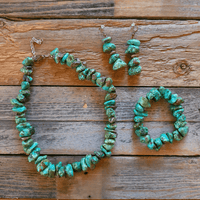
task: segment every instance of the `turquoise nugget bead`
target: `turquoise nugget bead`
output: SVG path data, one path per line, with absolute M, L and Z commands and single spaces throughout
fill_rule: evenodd
M 23 90 L 25 90 L 29 88 L 30 86 L 29 82 L 25 81 L 24 80 L 21 84 L 22 91 Z
M 162 86 L 161 85 L 159 89 L 158 89 L 162 96 L 164 95 L 166 89 Z
M 109 129 L 113 130 L 117 128 L 117 126 L 118 125 L 114 124 L 107 123 L 106 126 L 107 129 Z
M 82 171 L 86 171 L 88 167 L 86 163 L 85 157 L 83 157 L 80 162 L 81 164 Z
M 39 156 L 40 155 L 40 151 L 41 149 L 40 148 L 36 148 L 36 149 L 32 151 L 28 157 L 28 161 L 31 162 L 35 161 Z
M 65 65 L 65 62 L 67 58 L 69 55 L 69 53 L 66 53 L 62 58 L 60 62 L 62 66 L 64 63 Z
M 182 140 L 183 138 L 177 130 L 173 132 L 174 139 L 178 141 Z
M 112 108 L 108 108 L 106 111 L 106 115 L 109 117 L 116 117 L 115 112 Z
M 46 177 L 48 177 L 49 171 L 49 167 L 45 168 L 42 172 L 41 170 L 40 174 Z
M 11 104 L 17 107 L 23 107 L 24 106 L 22 102 L 21 104 L 17 99 L 10 99 Z
M 129 61 L 128 66 L 131 67 L 135 67 L 139 65 L 140 65 L 140 61 L 138 57 L 135 57 Z
M 32 139 L 30 137 L 30 139 L 23 141 L 22 142 L 22 146 L 26 148 L 27 148 L 33 145 L 33 143 L 34 143 Z
M 183 113 L 182 115 L 178 117 L 177 121 L 181 121 L 182 122 L 186 121 L 186 117 Z
M 92 164 L 96 165 L 99 161 L 98 157 L 97 156 L 93 156 L 92 159 Z
M 58 53 L 59 53 L 59 49 L 57 48 L 54 49 L 54 50 L 50 52 L 50 55 L 53 56 Z
M 178 99 L 178 95 L 176 94 L 172 94 L 171 97 L 171 99 L 167 101 L 171 104 L 174 104 L 177 100 Z
M 23 67 L 19 70 L 26 75 L 31 75 L 33 71 L 31 69 L 27 69 L 24 67 Z
M 74 56 L 71 54 L 69 54 L 66 60 L 67 67 L 68 65 L 70 67 L 74 61 Z
M 17 94 L 19 95 L 15 98 L 21 102 L 25 102 L 26 98 L 23 94 Z
M 150 135 L 145 135 L 147 136 L 140 136 L 140 142 L 147 144 L 148 144 L 151 139 Z
M 42 161 L 46 159 L 47 159 L 47 155 L 43 155 L 45 156 L 40 156 L 36 159 L 35 163 L 36 165 L 40 163 Z
M 19 90 L 20 91 L 18 92 L 26 97 L 30 96 L 30 90 Z
M 169 142 L 169 136 L 168 138 L 167 134 L 164 133 L 160 135 L 161 142 L 162 141 L 165 145 L 165 143 Z
M 172 144 L 174 137 L 172 133 L 171 133 L 166 133 L 167 137 L 168 136 L 170 144 L 171 142 Z
M 59 176 L 58 172 L 59 170 L 62 166 L 62 162 L 60 162 L 56 164 L 55 168 L 56 172 L 56 176 Z
M 20 131 L 19 136 L 20 137 L 28 137 L 32 135 L 33 134 L 30 128 L 24 128 L 23 131 Z
M 66 172 L 65 171 L 65 167 L 63 166 L 59 169 L 58 174 L 58 176 L 61 177 L 65 176 Z
M 105 139 L 104 143 L 105 141 L 105 144 L 112 144 L 110 145 L 115 144 L 115 139 Z
M 50 164 L 48 159 L 45 159 L 43 160 L 37 164 L 37 168 L 36 166 L 38 172 L 41 172 L 42 171 L 50 165 L 48 164 Z
M 116 46 L 112 43 L 104 43 L 103 48 L 103 52 L 109 52 L 116 49 Z
M 140 46 L 140 41 L 135 39 L 131 39 L 127 41 L 127 44 L 130 45 Z
M 139 52 L 139 47 L 138 46 L 130 45 L 129 46 L 126 50 L 125 53 L 128 54 L 134 54 Z
M 24 59 L 22 63 L 24 66 L 32 66 L 33 64 L 33 59 L 29 57 L 28 57 Z
M 97 71 L 94 69 L 90 69 L 87 74 L 86 79 L 87 80 L 91 80 L 92 79 L 92 75 Z
M 13 107 L 12 110 L 13 112 L 22 113 L 26 111 L 26 107 L 24 106 L 22 107 Z
M 181 110 L 177 110 L 173 112 L 173 116 L 177 118 L 181 116 L 181 115 L 184 111 L 184 109 L 179 109 Z
M 85 80 L 86 77 L 85 76 L 82 71 L 81 74 L 80 72 L 78 76 L 79 80 Z
M 148 128 L 146 127 L 140 127 L 139 129 L 135 130 L 135 132 L 138 137 L 147 135 L 148 133 Z
M 105 135 L 105 138 L 108 139 L 114 139 L 118 136 L 114 133 L 112 132 L 107 132 Z
M 164 99 L 169 100 L 171 97 L 172 93 L 169 89 L 165 89 L 164 96 L 163 94 L 164 98 Z
M 186 126 L 184 127 L 180 127 L 178 130 L 182 137 L 183 137 L 188 133 L 189 129 L 190 128 Z
M 135 115 L 138 116 L 147 117 L 148 116 L 148 112 L 142 113 L 143 112 L 139 112 L 135 109 L 133 110 Z
M 114 146 L 114 144 L 104 144 L 102 145 L 106 151 L 110 151 Z M 101 148 L 101 150 L 102 150 L 102 149 Z
M 56 171 L 55 172 L 56 168 L 55 170 L 55 165 L 51 163 L 50 163 L 49 167 L 47 168 L 49 168 L 48 177 L 52 178 L 56 176 L 55 175 Z
M 33 78 L 27 75 L 26 74 L 26 78 L 27 82 L 32 82 L 33 80 Z
M 163 144 L 160 138 L 156 138 L 154 141 L 154 143 L 155 143 L 157 147 L 161 147 Z
M 109 60 L 109 64 L 113 64 L 116 60 L 120 58 L 120 55 L 118 54 L 115 54 L 111 55 L 111 56 Z
M 78 172 L 82 171 L 81 164 L 80 162 L 73 162 L 72 165 L 73 170 Z
M 74 175 L 73 173 L 73 169 L 71 164 L 67 164 L 65 169 L 66 173 L 68 176 L 69 177 L 73 177 Z
M 85 161 L 87 165 L 90 169 L 94 169 L 95 165 L 92 164 L 92 155 L 90 154 L 88 155 L 86 155 L 85 160 Z
M 151 107 L 151 105 L 148 99 L 143 97 L 140 97 L 139 101 L 138 102 L 142 107 L 146 108 L 147 107 Z
M 86 68 L 89 72 L 89 68 L 88 70 L 84 65 L 79 65 L 76 69 L 77 74 L 78 73 L 83 72 Z M 85 73 L 84 75 L 86 75 Z
M 92 81 L 95 85 L 96 83 L 97 78 L 100 78 L 101 77 L 101 73 L 97 72 L 95 72 L 92 76 Z
M 135 116 L 134 119 L 135 122 L 143 122 L 144 121 L 144 117 L 140 116 Z
M 185 122 L 177 121 L 174 123 L 174 127 L 177 129 L 181 127 L 183 127 L 188 123 L 184 121 Z
M 104 105 L 107 106 L 111 106 L 116 104 L 116 101 L 114 100 L 111 100 L 104 102 Z
M 144 112 L 144 109 L 138 102 L 135 107 L 135 109 L 139 112 Z
M 26 118 L 15 118 L 16 125 L 17 124 L 26 122 Z
M 156 101 L 160 100 L 161 96 L 161 93 L 157 90 L 158 89 L 152 88 L 148 94 L 147 92 L 147 99 L 150 99 L 148 100 L 154 99 Z
M 112 156 L 111 155 L 111 151 L 110 151 L 114 146 L 115 145 L 111 145 L 103 144 L 104 145 L 100 145 L 102 146 L 100 147 L 102 152 L 108 157 Z
M 34 142 L 32 146 L 27 148 L 23 148 L 26 154 L 28 154 L 28 155 L 37 147 L 38 143 L 36 142 Z
M 110 43 L 112 39 L 111 37 L 107 37 L 103 39 L 102 38 L 102 42 L 106 43 Z
M 135 66 L 137 67 L 129 68 L 128 73 L 130 76 L 140 74 L 142 69 L 142 67 L 140 66 Z
M 122 60 L 120 58 L 116 60 L 113 65 L 113 70 L 117 70 L 121 68 L 126 66 L 126 63 Z
M 22 123 L 21 123 L 16 126 L 16 127 L 18 131 L 22 131 L 26 128 L 31 128 L 32 127 L 30 123 L 26 122 Z
M 174 111 L 182 109 L 183 107 L 180 105 L 176 106 L 178 105 L 172 105 L 171 104 L 170 109 L 173 113 Z
M 155 149 L 156 149 L 156 145 L 154 143 L 154 139 L 151 138 L 151 139 L 147 145 L 147 146 L 150 150 Z

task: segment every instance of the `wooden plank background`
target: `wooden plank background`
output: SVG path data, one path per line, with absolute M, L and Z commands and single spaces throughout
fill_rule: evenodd
M 200 104 L 198 100 L 200 96 L 200 70 L 199 66 L 200 42 L 200 4 L 198 0 L 191 1 L 183 0 L 172 1 L 166 0 L 128 0 L 54 1 L 50 0 L 38 1 L 10 0 L 6 1 L 0 0 L 0 106 L 0 198 L 39 199 L 117 199 L 121 198 L 152 199 L 200 199 L 200 193 L 200 146 L 200 131 Z M 44 38 L 42 46 L 36 45 L 37 54 L 47 54 L 57 46 L 62 52 L 69 52 L 87 63 L 88 67 L 96 69 L 104 75 L 113 79 L 118 94 L 117 101 L 118 137 L 113 151 L 113 156 L 100 162 L 93 171 L 89 170 L 85 173 L 76 173 L 74 179 L 62 178 L 49 179 L 41 176 L 36 172 L 35 165 L 27 162 L 27 157 L 23 151 L 14 120 L 9 99 L 16 97 L 22 77 L 20 70 L 22 60 L 27 56 L 31 56 L 29 42 L 32 37 Z M 105 92 L 88 81 L 79 81 L 76 72 L 60 64 L 56 65 L 53 60 L 44 60 L 36 65 L 33 75 L 34 80 L 31 89 L 31 98 L 27 104 L 28 112 L 28 119 L 36 128 L 36 133 L 33 137 L 42 148 L 42 154 L 48 154 L 50 159 L 54 164 L 59 161 L 68 162 L 78 161 L 83 156 L 99 148 L 103 141 L 106 118 L 103 107 L 103 103 Z M 140 143 L 133 129 L 133 108 L 140 96 L 144 96 L 152 87 L 161 85 L 165 86 L 185 99 L 184 108 L 190 130 L 189 134 L 181 141 L 166 145 L 158 152 L 151 151 L 144 145 Z M 117 51 L 127 63 L 129 59 L 124 53 L 126 46 L 126 42 L 131 36 L 132 31 L 130 26 L 133 22 L 139 27 L 134 37 L 142 42 L 139 55 L 143 69 L 140 75 L 132 77 L 127 75 L 127 68 L 114 72 L 108 62 L 109 56 L 102 52 L 102 36 L 99 30 L 100 25 L 104 24 L 106 34 L 112 36 L 113 40 L 117 47 Z M 148 109 L 149 116 L 145 120 L 145 124 L 154 138 L 164 132 L 172 131 L 174 119 L 171 115 L 168 104 L 161 100 Z M 191 67 L 188 73 L 183 75 L 175 73 L 174 68 L 177 62 L 182 62 L 185 59 Z

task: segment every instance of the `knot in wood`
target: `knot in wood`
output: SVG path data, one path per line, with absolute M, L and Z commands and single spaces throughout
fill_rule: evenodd
M 190 70 L 191 66 L 188 62 L 187 60 L 179 60 L 181 61 L 177 61 L 174 67 L 174 73 L 181 75 L 188 74 L 190 73 Z

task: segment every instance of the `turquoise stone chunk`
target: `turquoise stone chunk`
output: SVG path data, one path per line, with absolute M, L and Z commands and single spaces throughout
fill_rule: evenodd
M 86 77 L 85 76 L 82 72 L 78 74 L 78 76 L 79 80 L 85 80 Z
M 24 113 L 26 111 L 26 107 L 24 106 L 22 107 L 13 107 L 12 110 L 14 112 L 20 113 Z
M 137 67 L 129 68 L 128 73 L 130 76 L 140 74 L 142 69 L 142 67 L 140 66 L 135 66 Z
M 100 87 L 103 87 L 104 83 L 105 85 L 106 78 L 104 77 L 99 77 L 101 78 L 97 78 L 96 81 L 96 85 Z
M 30 83 L 31 82 L 33 81 L 33 78 L 30 76 L 26 75 L 26 81 Z
M 26 98 L 23 94 L 17 94 L 19 95 L 15 98 L 21 102 L 25 102 Z
M 181 121 L 182 122 L 186 121 L 186 117 L 183 113 L 182 115 L 178 117 L 177 121 Z
M 156 146 L 156 150 L 159 150 L 162 146 L 163 144 L 160 138 L 156 138 L 154 141 L 154 142 Z
M 55 177 L 56 173 L 56 169 L 54 164 L 50 163 L 51 164 L 47 167 L 49 168 L 48 177 L 52 178 Z
M 105 134 L 105 138 L 108 139 L 115 139 L 117 137 L 116 133 L 110 132 L 108 132 Z
M 103 52 L 109 52 L 116 49 L 116 46 L 112 43 L 104 43 L 103 46 Z
M 22 67 L 20 70 L 21 72 L 27 75 L 31 75 L 33 71 L 30 69 L 25 68 L 27 67 Z
M 111 78 L 107 77 L 109 78 L 106 78 L 105 83 L 102 87 L 102 89 L 108 91 L 113 82 Z
M 84 75 L 87 76 L 90 70 L 89 68 L 86 68 L 83 72 Z
M 111 85 L 108 91 L 109 93 L 116 92 L 116 88 L 112 85 Z
M 16 126 L 16 127 L 18 131 L 22 131 L 26 128 L 31 128 L 32 127 L 30 123 L 26 122 L 22 123 L 21 123 Z
M 140 136 L 140 142 L 143 143 L 148 144 L 151 139 L 150 135 L 145 135 L 147 136 Z
M 129 45 L 125 52 L 127 54 L 134 54 L 139 52 L 139 47 L 138 46 L 130 45 Z
M 103 41 L 101 42 L 106 43 L 110 43 L 112 39 L 111 37 L 107 37 L 101 40 Z
M 147 98 L 147 99 L 151 100 L 152 99 L 156 101 L 160 100 L 161 96 L 161 94 L 156 88 L 152 88 L 149 93 L 148 92 L 146 96 Z
M 39 156 L 35 161 L 36 166 L 37 165 L 42 161 L 46 159 L 47 159 L 47 155 L 43 155 L 45 156 Z
M 87 68 L 83 65 L 79 65 L 76 69 L 77 74 L 78 73 L 82 72 Z
M 105 97 L 105 101 L 113 100 L 114 99 L 118 96 L 117 95 L 116 93 L 107 93 Z
M 146 108 L 147 107 L 151 107 L 151 105 L 148 99 L 143 97 L 140 97 L 139 101 L 138 102 L 142 107 Z
M 170 144 L 171 143 L 172 143 L 174 138 L 173 134 L 168 132 L 168 133 L 165 134 L 168 136 Z
M 164 144 L 168 142 L 169 142 L 169 136 L 168 138 L 167 134 L 164 133 L 160 135 L 160 138 L 163 144 L 164 142 Z
M 32 143 L 34 143 L 32 139 L 30 137 L 30 139 L 23 141 L 22 142 L 22 146 L 26 148 L 28 148 L 34 144 Z
M 113 64 L 116 60 L 120 58 L 120 55 L 118 54 L 115 54 L 111 55 L 111 56 L 109 60 L 109 64 Z
M 71 164 L 67 164 L 65 168 L 66 173 L 68 176 L 69 177 L 73 177 L 74 175 L 73 169 Z
M 94 151 L 95 156 L 96 156 L 100 159 L 105 157 L 105 154 L 101 151 Z
M 181 110 L 177 110 L 173 112 L 173 116 L 177 118 L 181 116 L 184 111 L 184 109 L 179 109 Z
M 171 104 L 174 104 L 177 100 L 178 99 L 178 95 L 176 94 L 172 94 L 171 97 L 171 99 L 167 101 Z
M 54 50 L 50 52 L 50 55 L 53 56 L 58 53 L 59 53 L 59 49 L 57 48 L 54 49 Z
M 135 107 L 135 109 L 139 112 L 144 112 L 144 109 L 138 102 Z
M 143 127 L 142 122 L 137 122 L 139 123 L 135 123 L 133 127 L 135 129 L 137 129 L 141 127 L 142 125 Z
M 58 53 L 53 56 L 54 58 L 55 63 L 58 64 L 60 60 L 59 58 L 59 54 Z
M 74 61 L 74 56 L 71 54 L 69 54 L 66 60 L 66 62 L 67 66 L 71 67 L 71 66 Z
M 20 91 L 18 92 L 26 97 L 30 96 L 30 90 L 19 90 Z
M 102 152 L 108 157 L 112 156 L 111 155 L 111 151 L 110 151 L 114 146 L 115 145 L 111 145 L 103 144 L 104 145 L 100 145 L 102 146 L 100 147 Z
M 49 166 L 47 167 L 42 171 L 41 170 L 40 174 L 46 177 L 48 177 L 49 173 Z M 50 164 L 51 164 L 51 163 L 50 162 Z
M 38 172 L 41 172 L 42 171 L 49 166 L 50 163 L 48 159 L 46 159 L 42 160 L 42 161 L 38 163 L 36 167 Z
M 65 64 L 66 62 L 66 60 L 69 55 L 69 53 L 66 53 L 62 58 L 60 61 L 61 65 Z
M 139 112 L 135 109 L 133 110 L 135 115 L 138 116 L 147 117 L 148 116 L 148 112 L 143 112 L 145 113 Z
M 139 129 L 135 130 L 135 132 L 138 137 L 147 135 L 148 133 L 148 128 L 146 127 L 140 127 Z
M 86 161 L 85 157 L 83 157 L 80 162 L 81 164 L 82 171 L 86 171 L 88 167 L 86 163 Z
M 117 70 L 121 68 L 126 66 L 127 65 L 124 61 L 119 58 L 119 59 L 116 60 L 113 65 L 113 70 Z
M 138 57 L 135 57 L 133 58 L 129 61 L 128 66 L 132 68 L 132 67 L 136 67 L 136 66 L 140 65 L 140 61 Z
M 117 126 L 118 125 L 114 124 L 107 123 L 106 126 L 107 129 L 115 130 L 117 127 Z
M 185 122 L 180 121 L 176 121 L 174 124 L 174 127 L 177 129 L 181 128 L 179 127 L 183 127 L 188 123 L 184 121 Z
M 116 117 L 115 112 L 112 108 L 108 108 L 106 111 L 106 115 L 109 117 Z
M 188 132 L 189 131 L 189 127 L 187 126 L 183 127 L 180 127 L 178 130 L 182 137 L 184 137 Z
M 178 141 L 182 140 L 183 138 L 180 133 L 176 130 L 176 131 L 173 132 L 174 139 Z
M 86 155 L 85 160 L 85 161 L 87 165 L 90 169 L 94 169 L 94 165 L 92 163 L 92 155 L 90 154 L 88 155 Z
M 30 86 L 29 82 L 25 81 L 24 80 L 21 84 L 22 91 L 23 90 L 25 90 L 29 88 Z
M 175 101 L 174 105 L 179 105 L 183 103 L 184 103 L 184 99 L 183 99 L 180 97 L 178 97 L 176 103 Z
M 65 171 L 65 167 L 63 166 L 61 167 L 60 168 L 58 172 L 58 176 L 60 177 L 64 177 L 66 173 Z
M 17 107 L 23 107 L 24 105 L 25 104 L 21 103 L 16 99 L 10 99 L 11 104 Z
M 174 111 L 182 109 L 183 107 L 180 105 L 176 106 L 178 105 L 172 105 L 171 104 L 170 109 L 173 113 Z
M 135 122 L 143 122 L 144 121 L 144 117 L 140 116 L 135 116 L 134 119 Z
M 96 165 L 99 161 L 98 157 L 97 156 L 93 156 L 92 158 L 92 162 L 91 160 L 92 164 Z
M 95 72 L 92 76 L 92 81 L 95 85 L 96 83 L 97 78 L 100 78 L 101 77 L 101 73 L 97 72 Z
M 91 80 L 92 79 L 92 75 L 97 71 L 94 69 L 90 69 L 88 72 L 87 77 L 86 75 L 86 80 Z
M 33 133 L 31 129 L 29 128 L 24 128 L 21 132 L 20 130 L 19 137 L 28 137 L 32 135 Z
M 115 144 L 115 139 L 105 139 L 104 143 L 105 141 L 105 144 L 112 144 L 110 145 Z
M 130 45 L 140 46 L 140 41 L 135 39 L 131 39 L 127 41 L 127 44 Z
M 104 102 L 104 105 L 107 106 L 111 106 L 116 104 L 116 101 L 114 100 L 111 100 Z
M 166 89 L 162 86 L 160 86 L 159 89 L 158 89 L 162 96 L 164 95 Z
M 78 172 L 82 171 L 81 164 L 80 162 L 73 162 L 72 165 L 73 170 L 77 172 Z
M 28 155 L 36 148 L 37 148 L 38 143 L 36 142 L 34 142 L 32 146 L 27 148 L 23 148 L 26 154 Z
M 32 151 L 28 157 L 28 161 L 31 162 L 35 161 L 39 156 L 40 155 L 40 151 L 41 149 L 40 148 L 36 148 L 36 149 Z
M 62 166 L 62 162 L 58 162 L 60 163 L 57 163 L 55 167 L 56 175 L 57 176 L 59 176 L 58 171 L 59 173 L 59 170 Z
M 22 63 L 24 66 L 32 66 L 33 64 L 33 59 L 29 57 L 28 57 L 24 59 Z
M 147 147 L 151 150 L 156 149 L 157 148 L 154 142 L 154 139 L 151 138 L 151 139 L 147 145 Z
M 163 94 L 164 99 L 169 100 L 171 97 L 172 93 L 169 89 L 165 89 L 164 96 Z

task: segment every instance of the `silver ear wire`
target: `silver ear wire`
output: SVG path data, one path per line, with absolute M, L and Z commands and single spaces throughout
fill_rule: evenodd
M 138 26 L 136 25 L 135 25 L 134 21 L 131 25 L 131 29 L 133 30 L 132 37 L 133 40 L 135 34 L 138 30 Z

